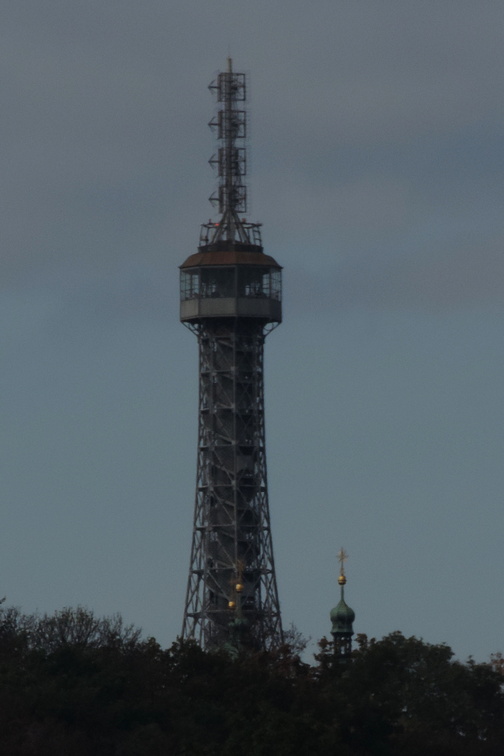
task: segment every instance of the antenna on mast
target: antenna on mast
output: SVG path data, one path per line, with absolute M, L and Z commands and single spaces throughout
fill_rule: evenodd
M 238 243 L 261 245 L 260 224 L 248 222 L 239 215 L 247 211 L 247 190 L 244 180 L 247 170 L 245 141 L 247 136 L 247 122 L 245 106 L 246 96 L 246 81 L 244 73 L 233 72 L 231 57 L 227 57 L 227 71 L 219 73 L 217 79 L 209 85 L 209 89 L 216 94 L 217 102 L 222 105 L 209 123 L 210 128 L 216 132 L 219 143 L 218 151 L 210 158 L 209 163 L 217 170 L 219 182 L 218 188 L 210 198 L 210 202 L 217 206 L 221 216 L 218 222 L 210 221 L 202 226 L 200 245 L 207 245 L 225 241 L 229 244 Z

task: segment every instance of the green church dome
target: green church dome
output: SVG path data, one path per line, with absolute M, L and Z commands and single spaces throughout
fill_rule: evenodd
M 331 610 L 330 615 L 332 625 L 331 634 L 353 634 L 353 626 L 352 624 L 355 619 L 355 613 L 345 602 L 344 597 L 343 586 L 341 589 L 341 598 L 338 604 Z

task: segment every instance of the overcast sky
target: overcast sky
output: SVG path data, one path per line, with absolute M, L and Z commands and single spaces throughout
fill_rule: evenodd
M 207 86 L 231 54 L 236 69 L 250 74 L 250 220 L 263 222 L 264 249 L 284 266 L 284 324 L 266 339 L 267 451 L 274 544 L 283 620 L 315 640 L 330 632 L 329 612 L 338 600 L 336 553 L 342 545 L 348 551 L 346 599 L 356 612 L 355 631 L 378 637 L 395 630 L 451 645 L 459 657 L 481 660 L 504 648 L 503 574 L 504 196 L 504 8 L 499 1 L 253 0 L 0 0 L 0 151 L 1 274 L 0 279 L 0 594 L 26 611 L 49 611 L 80 603 L 101 614 L 119 613 L 167 646 L 180 633 L 190 552 L 196 466 L 197 416 L 197 341 L 178 321 L 178 265 L 197 248 L 200 223 L 209 219 L 215 178 L 207 162 L 216 147 L 207 124 L 216 109 Z

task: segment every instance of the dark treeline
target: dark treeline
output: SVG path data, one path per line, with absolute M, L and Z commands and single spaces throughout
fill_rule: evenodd
M 125 626 L 119 617 L 98 619 L 86 609 L 66 609 L 51 616 L 29 616 L 2 606 L 0 610 L 0 753 L 9 756 L 179 756 L 289 756 L 296 754 L 315 756 L 365 756 L 369 754 L 410 756 L 481 756 L 502 754 L 504 738 L 504 710 L 502 660 L 496 657 L 490 665 L 456 661 L 447 645 L 432 645 L 394 633 L 377 642 L 361 636 L 350 664 L 335 664 L 330 645 L 324 640 L 314 665 L 306 664 L 287 646 L 274 653 L 206 653 L 193 643 L 176 643 L 165 651 L 153 639 L 143 640 L 134 628 Z

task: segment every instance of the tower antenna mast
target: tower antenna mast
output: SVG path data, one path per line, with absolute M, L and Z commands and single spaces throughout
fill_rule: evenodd
M 247 135 L 247 114 L 245 109 L 246 93 L 246 74 L 233 72 L 232 59 L 227 57 L 227 71 L 219 73 L 217 79 L 209 85 L 209 89 L 216 95 L 219 108 L 216 114 L 209 123 L 210 128 L 216 133 L 219 144 L 217 152 L 210 158 L 209 163 L 217 170 L 219 183 L 217 191 L 210 196 L 210 202 L 218 208 L 221 217 L 217 223 L 210 222 L 202 226 L 201 244 L 213 244 L 224 241 L 230 243 L 237 242 L 261 245 L 260 224 L 247 222 L 240 214 L 247 212 L 247 188 L 244 182 L 247 171 L 246 141 Z

